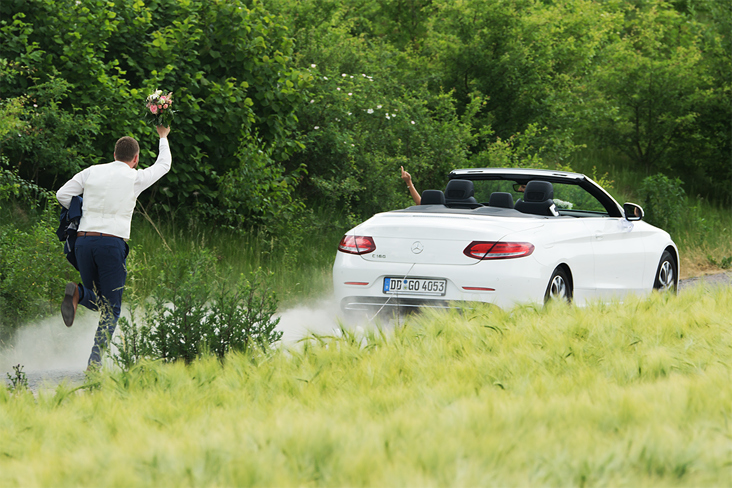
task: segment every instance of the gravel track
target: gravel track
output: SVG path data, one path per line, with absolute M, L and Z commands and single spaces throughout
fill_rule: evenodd
M 706 275 L 699 277 L 684 279 L 679 281 L 679 290 L 682 291 L 697 284 L 704 283 L 712 286 L 719 285 L 732 285 L 732 271 L 727 271 L 719 273 Z
M 86 377 L 83 364 L 76 363 L 69 367 L 55 368 L 49 364 L 50 368 L 24 372 L 30 389 L 35 394 L 42 392 L 48 392 L 53 393 L 55 386 L 67 381 L 68 386 L 76 387 L 84 384 Z M 710 286 L 732 286 L 732 271 L 724 272 L 680 280 L 679 285 L 680 294 L 696 285 L 703 283 Z M 81 358 L 85 358 L 88 353 L 86 345 L 79 354 Z M 91 328 L 86 335 L 93 338 L 93 323 L 87 329 Z M 12 376 L 15 372 L 9 366 L 6 371 Z M 10 381 L 6 375 L 4 381 L 10 386 Z

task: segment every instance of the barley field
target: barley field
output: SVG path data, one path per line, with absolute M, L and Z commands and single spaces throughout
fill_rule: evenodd
M 676 297 L 660 295 L 580 308 L 556 304 L 546 308 L 524 307 L 505 312 L 488 307 L 451 313 L 427 313 L 408 317 L 405 321 L 355 330 L 348 327 L 330 337 L 312 335 L 295 345 L 261 356 L 229 356 L 224 363 L 205 358 L 190 365 L 147 363 L 126 372 L 102 372 L 77 389 L 65 384 L 35 395 L 23 390 L 0 389 L 0 486 L 485 486 L 729 486 L 732 475 L 732 297 L 730 287 L 699 286 Z

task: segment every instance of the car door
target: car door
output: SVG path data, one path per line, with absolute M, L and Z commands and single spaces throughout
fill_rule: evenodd
M 587 233 L 592 250 L 594 269 L 594 295 L 602 299 L 606 299 L 642 290 L 645 258 L 644 239 L 645 232 L 631 222 L 622 217 L 611 217 L 608 210 L 595 196 L 578 186 L 554 184 L 554 202 L 560 214 L 576 217 Z
M 539 234 L 544 232 L 547 236 L 543 239 L 538 239 L 547 252 L 543 254 L 547 259 L 540 263 L 548 266 L 548 273 L 552 273 L 558 264 L 566 264 L 569 268 L 572 276 L 574 300 L 579 304 L 596 297 L 594 251 L 592 245 L 590 231 L 582 224 L 581 219 L 573 218 L 560 218 L 548 218 L 544 229 L 535 232 Z M 542 259 L 537 256 L 537 260 Z
M 644 233 L 638 230 L 634 224 L 621 217 L 600 217 L 582 219 L 590 234 L 594 257 L 595 283 L 597 295 L 603 300 L 633 292 L 637 293 L 643 291 L 643 283 L 645 263 Z

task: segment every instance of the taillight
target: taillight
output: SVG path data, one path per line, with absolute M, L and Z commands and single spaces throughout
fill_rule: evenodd
M 486 259 L 507 259 L 523 257 L 527 256 L 533 253 L 534 245 L 526 242 L 498 242 L 474 241 L 467 246 L 463 252 L 468 257 L 481 260 Z
M 352 254 L 364 254 L 372 252 L 376 249 L 375 243 L 372 237 L 368 236 L 357 236 L 345 235 L 340 242 L 338 246 L 339 251 Z

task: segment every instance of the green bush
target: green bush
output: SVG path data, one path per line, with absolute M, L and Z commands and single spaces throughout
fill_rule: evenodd
M 279 301 L 267 285 L 267 275 L 259 270 L 248 277 L 241 275 L 232 282 L 220 275 L 215 256 L 205 249 L 192 252 L 172 255 L 167 258 L 149 300 L 133 299 L 130 306 L 131 318 L 122 317 L 119 322 L 119 337 L 115 341 L 118 351 L 115 358 L 122 367 L 128 368 L 143 359 L 158 359 L 168 362 L 181 360 L 188 364 L 203 354 L 211 354 L 222 360 L 229 351 L 245 352 L 256 347 L 266 350 L 269 345 L 280 339 L 282 332 L 274 330 L 280 318 L 273 318 Z
M 69 83 L 61 79 L 52 78 L 49 82 L 39 84 L 29 88 L 27 97 L 18 98 L 22 111 L 19 116 L 22 126 L 7 135 L 2 142 L 2 150 L 10 160 L 5 163 L 17 169 L 24 178 L 31 180 L 47 188 L 53 187 L 64 181 L 67 175 L 73 175 L 95 160 L 89 157 L 94 153 L 92 142 L 99 130 L 99 125 L 102 118 L 97 107 L 85 111 L 63 109 L 62 105 L 72 90 Z
M 291 160 L 306 165 L 309 177 L 305 180 L 303 190 L 308 198 L 362 217 L 411 203 L 408 194 L 399 176 L 401 165 L 412 174 L 419 190 L 444 187 L 449 170 L 466 166 L 470 147 L 474 137 L 471 119 L 475 112 L 472 107 L 460 114 L 451 93 L 432 94 L 423 87 L 410 89 L 401 86 L 394 74 L 382 69 L 342 72 L 336 67 L 322 68 L 312 67 L 317 79 L 311 99 L 300 115 L 303 132 L 307 132 L 306 149 Z
M 0 225 L 0 342 L 7 340 L 14 330 L 31 320 L 56 313 L 61 300 L 64 284 L 74 278 L 75 270 L 64 258 L 62 247 L 52 227 L 55 213 L 47 212 L 44 217 L 35 223 L 27 230 L 22 230 L 11 224 Z
M 58 207 L 53 194 L 22 178 L 15 172 L 0 168 L 0 344 L 7 340 L 18 327 L 31 320 L 56 312 L 61 299 L 64 283 L 74 277 L 75 271 L 64 257 L 62 246 L 54 232 L 58 221 Z M 4 162 L 4 156 L 0 155 L 0 163 Z
M 178 114 L 170 137 L 174 160 L 171 170 L 156 190 L 143 194 L 142 202 L 160 201 L 166 210 L 203 202 L 218 206 L 219 178 L 248 164 L 239 154 L 243 143 L 256 135 L 271 152 L 276 174 L 284 173 L 281 162 L 299 148 L 295 110 L 302 102 L 311 76 L 293 67 L 293 40 L 279 17 L 270 14 L 259 1 L 157 0 L 117 0 L 106 2 L 81 2 L 73 0 L 0 1 L 0 95 L 15 99 L 22 97 L 28 134 L 11 143 L 6 140 L 2 149 L 12 164 L 30 161 L 21 167 L 24 178 L 39 181 L 51 188 L 91 163 L 108 162 L 115 140 L 124 134 L 140 139 L 142 167 L 151 162 L 157 147 L 155 130 L 143 121 L 145 97 L 156 88 L 173 91 Z M 284 188 L 296 181 L 282 177 L 275 182 Z
M 687 212 L 686 196 L 682 187 L 683 183 L 679 178 L 671 179 L 660 173 L 655 175 L 647 177 L 643 180 L 639 190 L 645 218 L 648 222 L 669 232 L 677 230 L 679 225 L 678 219 Z

